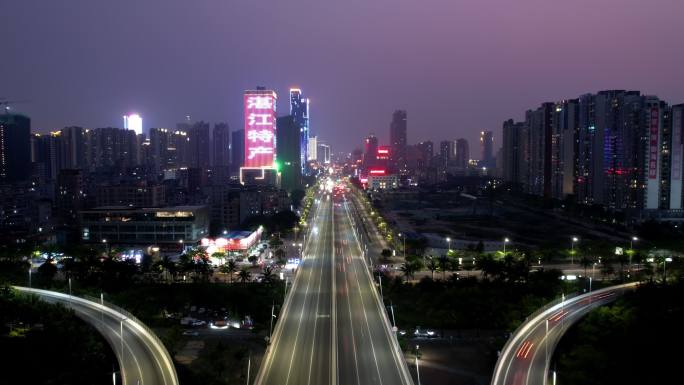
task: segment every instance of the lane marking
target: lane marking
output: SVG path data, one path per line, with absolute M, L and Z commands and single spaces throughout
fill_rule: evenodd
M 300 317 L 295 338 L 295 342 L 293 348 L 292 354 L 289 365 L 285 385 L 289 383 L 293 361 L 296 354 L 296 350 L 300 331 L 306 305 L 309 298 L 309 290 L 313 268 L 309 269 L 309 277 L 307 280 L 307 285 L 306 290 L 304 294 L 304 298 L 300 313 Z M 320 242 L 316 242 L 316 252 L 313 259 L 316 259 L 318 254 L 318 247 Z

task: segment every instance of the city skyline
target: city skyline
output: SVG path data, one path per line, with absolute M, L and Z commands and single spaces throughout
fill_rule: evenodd
M 560 100 L 574 95 L 606 89 L 637 89 L 675 103 L 684 100 L 684 88 L 677 76 L 682 54 L 673 49 L 684 29 L 675 18 L 684 11 L 684 4 L 663 0 L 646 3 L 630 1 L 576 2 L 569 4 L 545 4 L 532 0 L 513 4 L 494 0 L 486 6 L 472 2 L 457 4 L 435 2 L 425 9 L 384 7 L 384 3 L 318 6 L 303 1 L 285 4 L 243 4 L 239 6 L 172 2 L 135 4 L 123 1 L 101 7 L 84 3 L 75 14 L 65 7 L 37 2 L 25 2 L 3 5 L 3 12 L 14 15 L 0 29 L 3 35 L 20 37 L 7 43 L 2 68 L 7 77 L 2 97 L 30 102 L 15 104 L 15 111 L 30 115 L 36 129 L 43 132 L 75 125 L 87 127 L 121 126 L 121 115 L 133 110 L 143 115 L 146 127 L 173 127 L 187 115 L 210 122 L 227 122 L 232 128 L 241 126 L 241 93 L 259 83 L 284 94 L 291 86 L 305 89 L 314 110 L 314 131 L 348 152 L 358 145 L 353 137 L 362 137 L 373 131 L 385 143 L 389 115 L 398 108 L 408 112 L 408 143 L 464 137 L 474 144 L 480 131 L 490 130 L 501 139 L 501 123 L 512 116 L 521 119 L 525 107 L 546 100 Z M 405 92 L 408 86 L 432 90 L 431 99 L 422 92 Z M 641 52 L 658 60 L 635 60 L 631 52 Z M 551 16 L 545 21 L 532 18 L 541 11 Z M 372 54 L 381 41 L 386 55 Z M 601 33 L 581 26 L 604 25 Z M 331 46 L 320 43 L 332 39 L 340 43 Z M 295 23 L 297 16 L 306 17 L 307 23 Z M 260 24 L 259 31 L 251 31 L 249 25 Z M 611 13 L 597 12 L 596 8 L 611 9 Z M 122 55 L 136 60 L 121 62 Z M 123 19 L 129 28 L 118 28 Z M 165 18 L 157 16 L 161 6 Z M 311 30 L 321 36 L 312 39 Z M 537 34 L 540 29 L 554 33 Z

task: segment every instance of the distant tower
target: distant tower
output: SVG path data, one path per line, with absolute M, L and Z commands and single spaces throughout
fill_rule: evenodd
M 485 167 L 493 167 L 493 149 L 494 139 L 492 131 L 482 131 L 480 138 L 482 155 L 481 156 L 481 160 Z
M 470 154 L 469 153 L 469 142 L 465 139 L 461 138 L 456 141 L 455 151 L 456 163 L 456 167 L 463 169 L 467 168 L 468 166 Z
M 405 110 L 396 110 L 393 114 L 390 126 L 390 143 L 392 152 L 391 157 L 392 168 L 397 171 L 406 170 L 406 156 L 407 134 L 407 114 Z
M 377 153 L 378 143 L 378 139 L 374 134 L 370 134 L 369 136 L 365 138 L 364 147 L 364 157 L 363 162 L 365 170 L 375 165 Z

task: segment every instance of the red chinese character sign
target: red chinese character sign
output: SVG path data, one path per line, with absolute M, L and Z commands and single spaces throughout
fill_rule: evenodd
M 259 90 L 250 90 L 245 92 L 244 99 L 245 127 L 245 152 L 244 167 L 251 168 L 264 168 L 273 167 L 276 153 L 276 105 L 277 97 L 275 91 Z

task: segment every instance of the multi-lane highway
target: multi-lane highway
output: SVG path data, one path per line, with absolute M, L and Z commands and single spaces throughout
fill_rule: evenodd
M 549 363 L 551 357 L 556 346 L 567 329 L 593 309 L 611 302 L 628 290 L 632 290 L 637 286 L 636 282 L 610 287 L 558 302 L 534 314 L 513 333 L 504 347 L 497 362 L 491 384 L 496 385 L 542 385 L 547 384 Z
M 313 213 L 304 250 L 304 258 L 298 269 L 293 286 L 282 311 L 272 341 L 256 379 L 255 384 L 301 385 L 372 384 L 412 384 L 411 379 L 394 337 L 389 329 L 389 324 L 361 251 L 356 235 L 352 230 L 350 211 L 343 197 L 320 192 L 313 207 Z
M 47 302 L 61 304 L 74 310 L 76 315 L 96 328 L 105 338 L 113 349 L 121 368 L 119 381 L 125 385 L 178 385 L 178 380 L 172 359 L 160 340 L 144 325 L 130 316 L 108 306 L 58 292 L 20 287 L 13 287 L 21 292 L 34 295 Z

